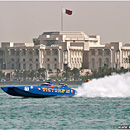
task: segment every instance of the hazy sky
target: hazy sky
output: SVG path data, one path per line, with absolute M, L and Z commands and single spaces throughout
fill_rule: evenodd
M 73 13 L 71 16 L 63 14 L 64 27 L 64 31 L 83 31 L 88 35 L 100 35 L 101 37 L 101 43 L 108 43 L 114 41 L 120 41 L 124 43 L 130 43 L 130 3 L 129 1 L 125 2 L 110 2 L 112 1 L 106 2 L 105 1 L 99 2 L 91 2 L 87 1 L 79 2 L 78 1 L 74 2 L 75 1 L 69 2 L 70 1 L 62 2 L 59 1 L 55 2 L 48 2 L 42 1 L 38 2 L 32 1 L 34 2 L 29 2 L 25 1 L 21 2 L 16 1 L 14 2 L 4 2 L 0 1 L 0 42 L 8 41 L 13 42 L 32 42 L 32 39 L 37 37 L 41 34 L 46 31 L 60 31 L 61 29 L 61 7 L 63 7 L 69 9 L 73 11 Z

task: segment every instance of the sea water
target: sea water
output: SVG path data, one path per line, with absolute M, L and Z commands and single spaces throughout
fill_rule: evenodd
M 98 79 L 94 79 L 88 83 L 81 84 L 80 86 L 76 85 L 69 87 L 74 88 L 79 92 L 76 96 L 71 98 L 67 97 L 61 97 L 63 98 L 58 97 L 44 98 L 28 98 L 16 97 L 8 95 L 1 90 L 0 91 L 0 129 L 14 129 L 18 130 L 27 129 L 41 129 L 45 130 L 49 129 L 60 130 L 74 130 L 74 129 L 78 130 L 105 129 L 103 130 L 110 129 L 117 129 L 121 126 L 130 126 L 130 73 L 126 74 L 118 75 L 114 74 L 114 75 Z

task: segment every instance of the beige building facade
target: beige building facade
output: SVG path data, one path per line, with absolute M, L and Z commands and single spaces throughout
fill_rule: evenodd
M 120 67 L 129 68 L 128 57 L 130 54 L 130 44 L 127 44 L 123 45 L 123 43 L 119 42 L 112 42 L 108 44 L 101 45 L 100 42 L 100 36 L 98 35 L 87 36 L 84 32 L 68 32 L 70 31 L 65 32 L 61 31 L 63 32 L 45 32 L 37 38 L 33 38 L 33 43 L 23 43 L 3 42 L 1 43 L 0 52 L 0 69 L 7 70 L 36 70 L 39 68 L 45 68 L 48 70 L 52 69 L 51 70 L 55 71 L 59 68 L 62 72 L 66 66 L 70 67 L 71 69 L 76 68 L 80 69 L 81 68 L 95 70 L 99 68 L 104 66 L 105 63 L 108 67 L 116 68 L 119 69 Z
M 130 44 L 124 44 L 124 46 L 122 42 L 111 42 L 111 43 L 103 45 L 96 46 L 90 47 L 90 49 L 88 55 L 89 59 L 88 60 L 88 68 L 92 70 L 96 70 L 105 65 L 106 65 L 110 68 L 114 68 L 119 69 L 122 67 L 126 68 L 125 69 L 129 68 L 129 64 L 130 48 Z

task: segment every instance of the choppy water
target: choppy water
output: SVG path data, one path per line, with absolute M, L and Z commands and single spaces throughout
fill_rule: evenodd
M 126 92 L 122 90 L 121 84 L 123 83 L 122 79 L 125 77 L 125 82 L 129 81 L 129 74 L 123 75 L 116 75 L 97 80 L 92 81 L 86 85 L 84 84 L 80 86 L 70 86 L 76 88 L 79 92 L 78 96 L 71 98 L 60 98 L 56 97 L 48 98 L 30 98 L 14 97 L 6 94 L 0 89 L 0 129 L 45 129 L 70 130 L 77 129 L 84 130 L 89 129 L 87 130 L 94 129 L 117 129 L 118 125 L 130 125 L 130 97 L 129 93 L 130 88 L 129 84 L 125 83 L 124 84 Z M 100 84 L 94 89 L 90 88 L 89 84 L 94 85 L 96 81 Z M 114 86 L 107 86 L 108 81 L 112 85 L 115 81 L 116 83 Z M 111 83 L 109 80 L 112 78 L 116 79 Z M 104 82 L 105 79 L 106 84 L 100 82 Z M 117 84 L 119 79 L 120 84 Z M 112 93 L 109 92 L 112 91 Z M 119 87 L 117 88 L 114 87 Z

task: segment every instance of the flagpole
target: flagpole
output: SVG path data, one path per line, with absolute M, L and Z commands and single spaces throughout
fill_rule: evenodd
M 61 31 L 63 31 L 63 15 L 62 6 L 61 9 Z

